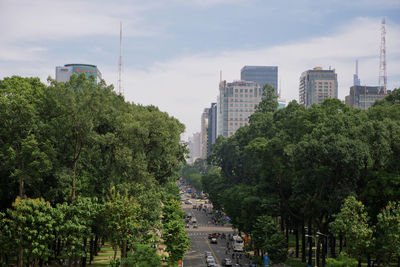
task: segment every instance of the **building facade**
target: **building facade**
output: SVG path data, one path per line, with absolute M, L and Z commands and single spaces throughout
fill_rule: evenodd
M 246 81 L 251 81 L 256 82 L 259 86 L 261 89 L 267 83 L 271 85 L 275 88 L 275 94 L 278 95 L 278 67 L 276 66 L 244 66 L 241 70 L 241 80 Z
M 67 64 L 63 66 L 57 66 L 56 69 L 56 78 L 55 78 L 57 82 L 67 82 L 69 81 L 71 76 L 74 74 L 81 75 L 79 74 L 83 73 L 87 76 L 85 77 L 94 76 L 95 78 L 95 83 L 97 83 L 101 81 L 102 77 L 101 73 L 98 69 L 96 65 L 82 64 Z
M 208 117 L 208 133 L 207 156 L 210 155 L 211 151 L 211 146 L 215 143 L 217 136 L 217 103 L 211 103 L 211 106 L 209 110 Z
M 200 158 L 200 133 L 198 132 L 196 133 L 194 133 L 193 136 L 192 136 L 188 138 L 189 148 L 189 154 L 188 163 L 194 163 L 195 160 L 199 158 Z
M 372 106 L 376 100 L 380 100 L 384 98 L 385 96 L 383 87 L 375 86 L 365 86 L 355 85 L 350 87 L 350 91 L 349 95 L 345 97 L 345 103 L 350 106 L 365 110 Z
M 200 149 L 200 157 L 204 159 L 208 158 L 207 157 L 208 137 L 208 121 L 210 108 L 205 108 L 201 116 L 201 130 L 200 135 L 201 133 L 200 144 L 201 148 Z
M 322 103 L 325 99 L 330 98 L 338 98 L 338 90 L 337 75 L 334 70 L 324 70 L 320 67 L 317 67 L 312 70 L 308 70 L 302 73 L 300 78 L 299 93 L 299 103 L 305 105 L 303 106 L 308 107 L 315 103 L 318 104 Z
M 217 104 L 217 135 L 221 135 L 225 137 L 228 137 L 234 134 L 238 128 L 248 124 L 248 119 L 251 114 L 254 113 L 255 108 L 261 100 L 262 96 L 262 89 L 256 82 L 250 81 L 244 81 L 242 80 L 229 83 L 225 81 L 221 81 L 219 87 L 219 92 Z

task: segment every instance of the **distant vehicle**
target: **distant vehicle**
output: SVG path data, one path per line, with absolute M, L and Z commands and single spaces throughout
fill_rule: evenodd
M 212 256 L 212 253 L 209 251 L 205 251 L 204 253 L 206 258 L 209 256 L 213 257 Z
M 242 252 L 244 248 L 244 244 L 243 240 L 240 236 L 236 235 L 234 237 L 233 235 L 232 242 L 233 250 L 236 252 Z
M 207 266 L 210 267 L 215 267 L 216 265 L 216 263 L 214 259 L 211 261 L 207 262 Z
M 198 224 L 196 223 L 197 224 L 193 224 L 193 228 L 198 228 Z
M 187 200 L 186 199 L 185 204 L 191 204 L 193 203 L 189 200 Z
M 197 221 L 195 217 L 192 217 L 191 221 L 193 224 L 197 223 Z
M 217 238 L 213 237 L 212 239 L 211 237 L 211 243 L 213 244 L 217 244 L 218 242 Z
M 212 256 L 207 256 L 206 259 L 207 265 L 209 262 L 213 262 L 211 261 L 215 262 L 214 257 Z
M 198 206 L 194 205 L 193 204 L 192 209 L 197 209 L 197 207 Z
M 187 224 L 186 223 L 185 228 L 190 228 L 189 224 Z
M 222 262 L 223 266 L 232 266 L 232 262 L 231 259 L 227 258 L 225 258 Z
M 186 217 L 186 218 L 191 219 L 192 218 L 192 214 L 189 212 Z

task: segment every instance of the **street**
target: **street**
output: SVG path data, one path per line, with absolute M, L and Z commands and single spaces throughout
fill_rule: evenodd
M 185 267 L 200 267 L 207 266 L 204 254 L 206 250 L 211 252 L 217 264 L 221 266 L 224 258 L 228 258 L 232 259 L 232 252 L 226 255 L 226 250 L 228 239 L 228 234 L 233 234 L 233 231 L 231 227 L 213 225 L 211 222 L 211 215 L 206 215 L 206 213 L 192 208 L 193 204 L 182 204 L 183 208 L 186 213 L 191 213 L 197 220 L 198 228 L 193 228 L 193 225 L 186 229 L 191 241 L 191 249 L 185 254 L 183 262 Z M 218 244 L 211 244 L 208 235 L 212 233 L 225 233 L 227 239 L 218 238 Z M 248 266 L 248 260 L 243 254 L 239 260 L 243 266 Z M 195 199 L 191 199 L 192 203 L 196 203 Z M 235 267 L 236 259 L 232 261 Z

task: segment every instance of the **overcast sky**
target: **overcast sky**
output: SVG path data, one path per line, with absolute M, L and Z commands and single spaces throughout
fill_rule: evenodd
M 362 85 L 377 85 L 379 73 L 380 31 L 382 17 L 386 17 L 386 32 L 388 89 L 400 88 L 400 0 L 292 0 L 144 0 L 108 1 L 102 0 L 90 1 L 66 0 L 0 0 L 0 78 L 14 75 L 40 77 L 44 83 L 48 76 L 55 77 L 55 67 L 70 63 L 97 64 L 107 84 L 114 84 L 117 88 L 119 51 L 119 34 L 120 20 L 123 24 L 123 86 L 126 100 L 145 105 L 156 105 L 162 110 L 177 118 L 186 125 L 185 138 L 200 129 L 200 118 L 202 110 L 217 99 L 220 69 L 224 80 L 231 81 L 240 79 L 240 69 L 245 65 L 267 65 L 278 66 L 282 97 L 289 101 L 298 99 L 298 84 L 301 73 L 316 66 L 327 69 L 331 66 L 338 73 L 339 97 L 342 101 L 348 93 L 355 70 L 355 60 L 359 59 L 359 75 Z

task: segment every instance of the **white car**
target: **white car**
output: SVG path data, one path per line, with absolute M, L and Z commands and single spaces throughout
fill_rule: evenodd
M 214 256 L 207 256 L 206 260 L 207 264 L 210 262 L 215 262 L 214 258 L 212 257 Z

